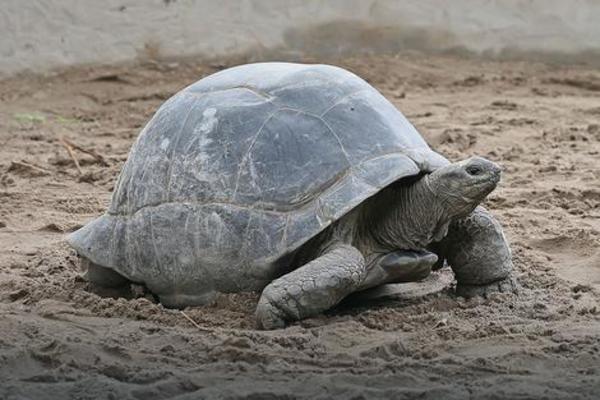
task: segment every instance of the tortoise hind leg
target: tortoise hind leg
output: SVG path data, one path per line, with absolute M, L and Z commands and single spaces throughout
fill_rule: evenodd
M 131 282 L 126 278 L 112 269 L 100 266 L 92 262 L 86 258 L 82 258 L 82 266 L 85 271 L 83 275 L 83 278 L 96 285 L 108 288 L 117 288 L 127 285 Z
M 91 292 L 103 297 L 119 298 L 120 297 L 131 298 L 130 281 L 120 274 L 113 270 L 96 264 L 87 259 L 82 257 L 81 262 L 82 266 L 84 269 L 83 278 L 91 284 L 87 289 Z

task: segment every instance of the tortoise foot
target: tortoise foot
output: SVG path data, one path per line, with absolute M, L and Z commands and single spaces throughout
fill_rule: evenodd
M 262 296 L 256 310 L 256 317 L 257 327 L 260 329 L 267 330 L 280 329 L 286 327 L 286 315 L 285 311 L 280 309 L 274 304 Z
M 366 275 L 366 270 L 363 256 L 356 248 L 342 243 L 329 250 L 319 257 L 291 272 L 278 278 L 264 288 L 256 310 L 256 316 L 257 326 L 262 329 L 276 329 L 285 327 L 286 322 L 296 321 L 316 315 L 333 307 L 351 293 L 356 292 Z
M 477 296 L 487 298 L 494 293 L 518 293 L 518 285 L 515 278 L 512 276 L 487 284 L 482 285 L 458 284 L 456 290 L 456 294 L 461 297 L 470 298 Z

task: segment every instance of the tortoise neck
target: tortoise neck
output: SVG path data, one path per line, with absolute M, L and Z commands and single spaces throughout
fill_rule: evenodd
M 425 248 L 434 241 L 440 240 L 445 234 L 448 222 L 441 203 L 435 193 L 434 184 L 427 175 L 412 183 L 408 183 L 404 185 L 392 185 L 384 189 L 365 204 L 360 223 L 361 228 L 360 232 L 375 250 L 382 251 L 391 251 L 400 249 L 411 250 L 420 250 Z

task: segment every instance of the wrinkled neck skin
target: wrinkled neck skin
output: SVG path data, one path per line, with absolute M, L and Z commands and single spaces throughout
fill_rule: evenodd
M 444 206 L 444 201 L 438 197 L 431 186 L 436 183 L 427 175 L 412 184 L 402 185 L 397 185 L 386 188 L 365 203 L 360 216 L 358 232 L 357 244 L 362 253 L 384 253 L 397 250 L 421 250 L 427 247 L 432 242 L 441 240 L 446 234 L 451 217 L 447 213 Z

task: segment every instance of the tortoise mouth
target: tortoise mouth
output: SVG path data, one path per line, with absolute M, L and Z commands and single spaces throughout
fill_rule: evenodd
M 495 176 L 493 177 L 486 178 L 477 183 L 472 185 L 464 196 L 464 198 L 470 202 L 478 204 L 484 200 L 487 196 L 495 190 L 500 180 L 500 176 Z
M 501 180 L 501 171 L 498 169 L 486 173 L 485 177 L 482 177 L 482 181 L 479 186 L 481 186 L 482 190 L 482 197 L 484 198 L 488 195 L 497 187 Z

